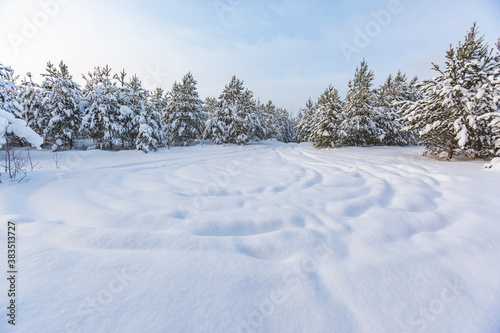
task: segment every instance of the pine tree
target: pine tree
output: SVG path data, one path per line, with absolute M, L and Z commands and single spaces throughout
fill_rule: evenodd
M 147 153 L 155 150 L 165 145 L 166 137 L 162 123 L 162 116 L 167 107 L 166 99 L 164 97 L 164 92 L 162 88 L 158 88 L 149 95 L 149 100 L 145 102 L 145 106 L 142 110 L 138 122 L 139 126 L 138 135 L 136 139 L 136 149 Z
M 23 108 L 23 119 L 27 122 L 28 126 L 34 130 L 38 134 L 42 136 L 50 118 L 50 112 L 46 112 L 42 104 L 43 100 L 42 89 L 37 83 L 33 82 L 31 73 L 27 73 L 28 79 L 24 79 L 21 84 L 20 97 L 21 104 Z
M 118 101 L 119 97 L 119 91 L 112 79 L 111 74 L 111 69 L 107 66 L 103 68 L 96 67 L 93 73 L 89 73 L 88 77 L 83 76 L 87 82 L 84 95 L 88 105 L 82 120 L 81 130 L 89 135 L 100 148 L 107 148 L 111 149 L 115 146 L 121 144 L 121 135 L 123 131 L 120 120 L 121 115 L 121 106 Z
M 491 75 L 488 75 L 488 80 L 492 88 L 490 94 L 489 98 L 492 104 L 491 111 L 480 117 L 482 121 L 483 120 L 487 120 L 489 122 L 488 126 L 493 136 L 492 141 L 493 141 L 492 146 L 496 150 L 495 155 L 500 157 L 500 86 L 500 38 L 496 45 L 497 49 L 496 53 L 492 61 L 488 64 L 488 68 L 484 70 Z
M 345 145 L 352 146 L 363 146 L 379 144 L 382 133 L 376 121 L 378 117 L 378 111 L 374 104 L 374 97 L 371 88 L 374 75 L 372 71 L 368 69 L 368 65 L 364 59 L 360 66 L 356 68 L 355 76 L 353 80 L 348 83 L 349 88 L 345 103 L 342 127 L 346 134 Z
M 330 148 L 342 146 L 345 138 L 342 128 L 342 116 L 343 104 L 337 91 L 331 84 L 320 97 L 316 106 L 317 110 L 313 115 L 311 123 L 311 129 L 310 140 L 316 148 Z
M 276 128 L 275 124 L 276 120 L 275 119 L 277 115 L 277 108 L 270 99 L 267 103 L 262 106 L 262 114 L 265 122 L 264 122 L 266 129 L 266 139 L 270 139 L 278 137 L 277 136 Z
M 230 82 L 224 89 L 219 98 L 216 109 L 212 115 L 208 120 L 205 127 L 204 137 L 211 140 L 217 144 L 227 143 L 246 144 L 251 140 L 253 134 L 248 122 L 249 121 L 247 112 L 242 105 L 242 101 L 249 98 L 249 94 L 244 98 L 245 90 L 242 81 L 233 76 Z
M 166 110 L 168 106 L 168 95 L 162 88 L 158 87 L 153 91 L 149 94 L 149 100 L 156 110 L 160 112 L 163 115 Z
M 423 81 L 419 86 L 421 92 L 426 98 L 420 101 L 405 103 L 402 111 L 405 116 L 405 120 L 410 124 L 409 128 L 419 130 L 419 134 L 426 146 L 428 154 L 438 156 L 442 153 L 446 153 L 448 159 L 452 158 L 454 154 L 465 154 L 472 157 L 487 156 L 493 154 L 494 144 L 493 134 L 484 115 L 496 111 L 498 103 L 498 92 L 495 82 L 490 80 L 497 66 L 483 37 L 478 37 L 478 31 L 475 23 L 466 36 L 464 42 L 459 44 L 456 48 L 450 47 L 446 54 L 446 64 L 443 70 L 434 63 L 434 69 L 439 75 L 433 79 Z
M 169 100 L 166 111 L 163 116 L 163 122 L 166 130 L 167 140 L 169 145 L 180 146 L 186 146 L 190 144 L 195 140 L 200 138 L 202 134 L 204 126 L 204 114 L 202 106 L 202 102 L 199 98 L 196 85 L 197 83 L 190 72 L 183 77 L 182 83 L 175 82 L 169 94 Z
M 267 135 L 266 136 L 267 139 L 275 139 L 281 142 L 289 143 L 294 141 L 295 133 L 290 121 L 290 115 L 286 109 L 276 107 L 272 101 L 268 101 L 268 103 L 263 106 L 263 113 L 266 118 L 266 123 L 265 123 Z
M 218 102 L 218 104 L 213 113 L 207 120 L 203 136 L 206 139 L 212 140 L 215 144 L 221 144 L 233 142 L 230 136 L 230 129 L 232 125 L 234 116 L 234 112 L 231 108 L 226 105 L 223 105 L 222 102 Z
M 17 84 L 18 76 L 14 74 L 14 70 L 9 67 L 4 66 L 0 64 L 1 85 L 0 88 L 0 102 L 2 106 L 2 109 L 12 114 L 17 118 L 22 118 L 23 114 L 23 108 L 19 100 L 19 87 Z
M 133 147 L 139 133 L 140 121 L 141 115 L 143 118 L 145 113 L 149 114 L 150 112 L 145 111 L 147 100 L 148 91 L 142 87 L 142 83 L 136 75 L 131 77 L 130 81 L 125 83 L 119 90 L 119 94 L 120 113 L 118 119 L 121 130 L 121 136 L 122 147 Z M 123 84 L 126 74 L 124 69 L 117 78 L 120 84 Z
M 414 85 L 419 79 L 415 77 L 409 84 L 406 76 L 400 70 L 395 77 L 390 74 L 385 83 L 375 90 L 375 104 L 378 108 L 378 112 L 379 117 L 376 121 L 382 133 L 380 140 L 380 144 L 390 146 L 406 146 L 416 144 L 417 140 L 415 131 L 408 131 L 404 130 L 406 125 L 401 119 L 400 111 L 402 102 L 409 101 L 416 101 L 421 98 L 415 90 Z
M 215 109 L 217 108 L 217 98 L 213 97 L 207 97 L 204 102 L 203 105 L 203 111 L 204 109 L 206 119 L 208 119 L 211 115 L 215 113 Z
M 294 134 L 293 142 L 300 143 L 301 141 L 300 135 L 299 134 L 297 130 L 301 121 L 302 121 L 303 115 L 302 110 L 299 110 L 298 114 L 295 116 L 291 115 L 290 118 L 290 124 L 293 130 Z
M 306 104 L 305 108 L 301 109 L 299 115 L 301 118 L 298 123 L 296 130 L 299 142 L 308 142 L 310 141 L 312 121 L 316 112 L 316 106 L 310 97 Z
M 81 123 L 81 117 L 79 105 L 82 99 L 82 94 L 79 85 L 73 81 L 67 66 L 61 61 L 58 68 L 49 62 L 46 69 L 45 80 L 42 85 L 43 89 L 43 100 L 42 105 L 45 114 L 50 117 L 44 130 L 44 138 L 46 142 L 53 142 L 54 144 L 52 148 L 54 151 L 62 148 L 72 148 L 74 140 L 78 134 Z
M 240 102 L 241 97 L 245 90 L 244 86 L 244 82 L 236 78 L 234 75 L 228 85 L 227 84 L 219 97 L 219 101 L 223 101 L 229 105 L 236 105 Z
M 286 143 L 294 142 L 294 139 L 296 135 L 293 127 L 291 121 L 290 115 L 286 109 L 282 108 L 276 108 L 275 114 L 273 117 L 273 131 L 275 135 L 276 140 Z
M 15 83 L 14 71 L 10 68 L 0 64 L 0 148 L 4 147 L 4 145 L 9 145 L 11 141 L 16 140 L 22 143 L 27 142 L 36 147 L 40 147 L 43 142 L 42 137 L 35 133 L 22 118 L 23 110 L 22 105 L 17 101 L 17 97 L 18 88 Z
M 265 122 L 259 113 L 257 103 L 254 98 L 252 90 L 245 89 L 245 90 L 239 99 L 238 106 L 238 111 L 241 115 L 244 120 L 243 121 L 246 126 L 246 130 L 249 140 L 253 140 L 257 141 L 264 140 L 266 136 L 268 130 Z

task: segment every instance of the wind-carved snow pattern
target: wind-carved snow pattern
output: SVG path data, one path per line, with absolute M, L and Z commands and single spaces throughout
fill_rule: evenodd
M 279 332 L 284 331 L 332 332 L 395 332 L 494 331 L 500 327 L 500 320 L 497 315 L 500 279 L 500 242 L 498 196 L 500 176 L 496 170 L 482 168 L 483 162 L 440 162 L 419 157 L 422 148 L 344 148 L 332 150 L 317 150 L 306 144 L 299 145 L 266 142 L 244 147 L 230 145 L 164 149 L 148 155 L 130 151 L 114 152 L 91 151 L 71 167 L 55 172 L 51 153 L 35 152 L 33 159 L 40 161 L 41 170 L 34 171 L 30 183 L 0 185 L 0 214 L 2 222 L 13 220 L 18 222 L 22 263 L 21 302 L 26 305 L 18 326 L 23 331 L 68 331 L 75 327 L 83 331 L 169 331 Z M 110 288 L 121 273 L 126 275 L 123 291 L 114 293 Z M 7 326 L 2 320 L 0 330 Z

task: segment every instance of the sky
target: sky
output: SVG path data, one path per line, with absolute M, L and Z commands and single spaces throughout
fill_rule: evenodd
M 198 90 L 201 98 L 218 96 L 234 74 L 241 79 L 261 102 L 273 101 L 275 105 L 286 108 L 295 115 L 310 97 L 315 101 L 331 83 L 344 96 L 349 82 L 363 57 L 375 74 L 375 86 L 383 83 L 389 74 L 402 70 L 409 77 L 430 78 L 434 76 L 431 61 L 443 65 L 445 53 L 451 43 L 457 46 L 475 21 L 488 43 L 493 47 L 500 35 L 500 0 L 390 0 L 312 1 L 284 0 L 275 1 L 225 0 L 149 0 L 1 0 L 0 5 L 0 64 L 11 66 L 22 78 L 27 71 L 33 73 L 36 82 L 42 82 L 47 60 L 57 64 L 63 59 L 78 83 L 85 84 L 80 74 L 92 71 L 94 67 L 109 65 L 116 73 L 124 69 L 130 75 L 137 74 L 146 88 L 153 89 L 159 86 L 167 90 L 190 71 L 198 82 Z

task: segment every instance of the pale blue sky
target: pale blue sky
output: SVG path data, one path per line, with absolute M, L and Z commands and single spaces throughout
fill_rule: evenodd
M 159 85 L 168 90 L 174 81 L 180 80 L 187 71 L 191 71 L 197 80 L 201 97 L 218 96 L 232 75 L 238 75 L 263 103 L 270 99 L 294 113 L 311 97 L 315 99 L 332 83 L 343 95 L 356 67 L 364 56 L 375 75 L 377 84 L 385 80 L 388 74 L 402 70 L 409 76 L 432 77 L 431 62 L 443 63 L 445 51 L 452 42 L 455 46 L 475 21 L 491 46 L 500 36 L 500 0 L 460 0 L 322 1 L 318 0 L 308 1 L 191 0 L 149 1 L 123 0 L 5 0 L 0 3 L 0 63 L 11 66 L 20 74 L 30 71 L 37 75 L 43 72 L 47 61 L 57 62 L 64 60 L 77 81 L 81 83 L 81 73 L 90 71 L 96 65 L 108 64 L 116 71 L 125 68 L 129 74 L 137 73 L 149 89 Z M 379 24 L 372 14 L 396 9 Z M 341 49 L 348 44 L 358 49 L 347 58 Z M 367 30 L 371 36 L 360 40 L 358 31 Z

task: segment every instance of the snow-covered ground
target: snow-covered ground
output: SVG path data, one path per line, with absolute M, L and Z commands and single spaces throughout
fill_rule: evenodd
M 500 169 L 483 169 L 484 162 L 440 162 L 419 157 L 422 148 L 348 148 L 318 151 L 310 146 L 267 142 L 244 147 L 211 145 L 163 150 L 148 155 L 133 151 L 111 152 L 62 152 L 57 170 L 51 151 L 33 152 L 33 159 L 40 162 L 28 183 L 9 183 L 3 173 L 0 186 L 1 258 L 6 258 L 6 221 L 17 222 L 19 289 L 16 332 L 500 332 Z M 7 304 L 7 281 L 3 278 L 0 291 L 2 304 Z M 0 324 L 0 332 L 10 331 L 5 314 Z

